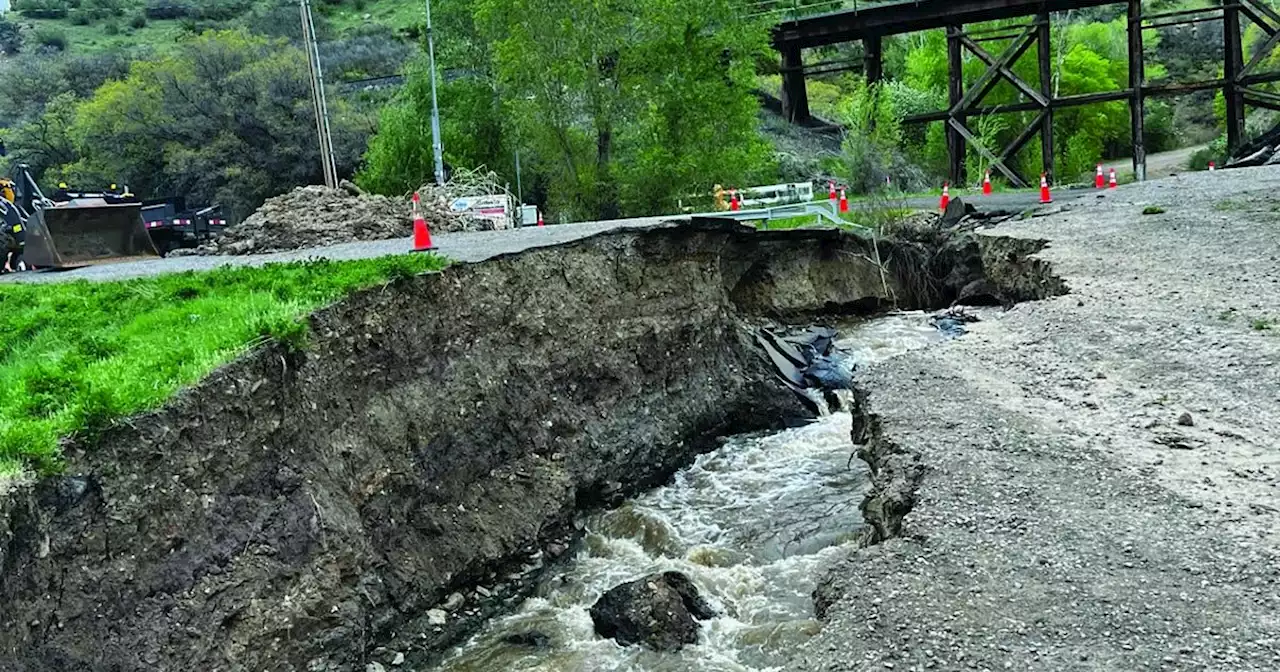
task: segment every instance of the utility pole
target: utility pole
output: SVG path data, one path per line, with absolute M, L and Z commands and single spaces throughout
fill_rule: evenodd
M 436 67 L 434 57 L 434 45 L 431 16 L 431 0 L 425 0 L 426 12 L 426 33 L 428 46 L 432 103 L 432 127 L 434 163 L 435 176 L 437 185 L 444 185 L 445 181 L 442 151 L 442 144 L 436 88 Z
M 323 79 L 318 50 L 318 46 L 312 14 L 310 0 L 299 0 L 303 37 L 307 55 L 311 90 L 316 118 L 317 130 L 322 171 L 326 186 L 330 188 L 337 188 L 338 181 Z

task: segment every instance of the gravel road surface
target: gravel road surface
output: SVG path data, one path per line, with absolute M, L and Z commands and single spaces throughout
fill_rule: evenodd
M 901 538 L 855 552 L 835 566 L 819 591 L 835 599 L 823 631 L 798 653 L 791 670 L 820 670 L 1271 671 L 1280 669 L 1280 254 L 1280 167 L 1200 173 L 1131 186 L 1071 203 L 1063 212 L 996 228 L 990 234 L 1047 239 L 1050 247 L 1040 254 L 1071 287 L 1070 295 L 985 314 L 970 334 L 956 341 L 906 355 L 870 370 L 863 380 L 887 437 L 927 469 Z M 1150 206 L 1167 212 L 1143 215 Z
M 194 270 L 208 270 L 226 265 L 242 265 L 257 266 L 272 262 L 293 261 L 319 257 L 337 260 L 366 258 L 407 253 L 413 248 L 411 238 L 358 242 L 272 254 L 233 256 L 202 256 L 150 259 L 139 261 L 92 265 L 68 271 L 0 275 L 0 282 L 56 282 L 83 279 L 95 281 L 118 280 Z M 654 217 L 538 227 L 499 231 L 433 234 L 433 242 L 438 247 L 437 252 L 456 261 L 473 262 L 526 249 L 554 245 L 615 229 L 646 226 L 680 217 Z
M 1014 211 L 1020 211 L 1040 206 L 1040 195 L 1038 190 L 996 192 L 989 196 L 982 196 L 979 190 L 953 188 L 950 192 L 951 198 L 963 198 L 966 203 L 972 204 L 980 210 L 1000 209 Z M 1096 191 L 1093 187 L 1083 188 L 1057 188 L 1053 189 L 1051 195 L 1055 204 L 1060 204 L 1072 201 L 1083 196 L 1095 195 Z M 933 209 L 939 204 L 939 195 L 906 198 L 905 203 L 907 207 L 918 209 Z

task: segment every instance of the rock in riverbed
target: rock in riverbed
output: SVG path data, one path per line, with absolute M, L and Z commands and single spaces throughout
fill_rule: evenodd
M 606 592 L 589 610 L 597 633 L 604 637 L 612 638 L 622 645 L 640 644 L 657 651 L 675 651 L 696 642 L 700 628 L 698 621 L 713 618 L 716 614 L 702 598 L 688 577 L 678 572 L 665 572 L 644 577 L 638 580 L 617 586 Z

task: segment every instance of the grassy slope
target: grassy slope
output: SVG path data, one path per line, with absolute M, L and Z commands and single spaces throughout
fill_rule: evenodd
M 119 48 L 147 47 L 157 52 L 164 52 L 184 35 L 181 20 L 149 20 L 143 28 L 132 28 L 128 20 L 142 10 L 130 9 L 123 16 L 110 20 L 101 20 L 85 25 L 77 25 L 68 19 L 34 19 L 23 16 L 20 12 L 12 12 L 7 18 L 32 27 L 27 33 L 27 41 L 34 43 L 34 31 L 41 29 L 57 29 L 67 36 L 68 52 L 84 54 Z M 353 0 L 342 0 L 341 4 L 313 3 L 314 10 L 328 21 L 336 35 L 346 35 L 367 24 L 378 24 L 394 29 L 408 28 L 424 21 L 424 4 L 416 0 L 367 0 L 361 10 Z M 108 33 L 107 25 L 114 22 L 120 32 L 113 35 Z
M 90 434 L 125 416 L 158 407 L 180 388 L 193 384 L 221 364 L 271 337 L 303 347 L 308 334 L 303 317 L 355 290 L 416 273 L 443 268 L 445 260 L 428 254 L 355 261 L 276 264 L 260 268 L 231 268 L 117 282 L 0 286 L 0 333 L 7 335 L 0 344 L 0 477 L 29 469 L 47 472 L 59 469 L 59 437 Z

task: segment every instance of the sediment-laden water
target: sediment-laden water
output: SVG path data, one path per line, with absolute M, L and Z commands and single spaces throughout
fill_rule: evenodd
M 717 672 L 769 670 L 781 664 L 795 647 L 817 632 L 810 594 L 822 566 L 841 552 L 840 545 L 854 538 L 863 524 L 858 507 L 867 485 L 865 465 L 851 457 L 850 415 L 836 412 L 804 426 L 767 434 L 732 437 L 676 476 L 670 484 L 639 496 L 616 509 L 592 515 L 586 521 L 586 540 L 576 558 L 561 572 L 549 578 L 517 612 L 493 622 L 447 658 L 440 669 L 455 672 L 544 671 Z M 655 653 L 639 647 L 624 647 L 595 635 L 587 609 L 607 589 L 651 572 L 677 570 L 687 574 L 721 615 L 704 623 L 699 643 L 676 653 Z M 924 313 L 907 313 L 842 327 L 838 345 L 861 367 L 943 339 Z M 532 648 L 506 642 L 507 637 L 536 632 L 548 638 L 548 646 Z

